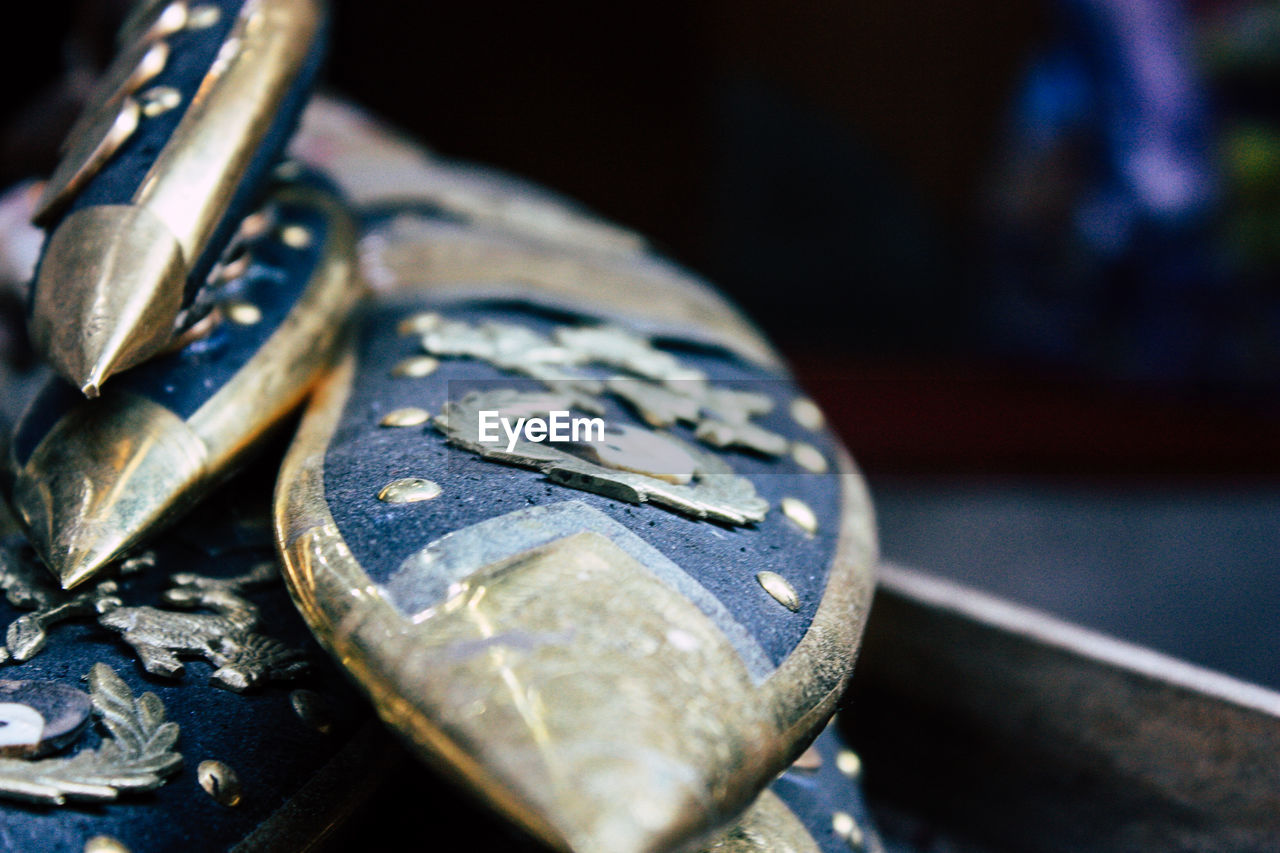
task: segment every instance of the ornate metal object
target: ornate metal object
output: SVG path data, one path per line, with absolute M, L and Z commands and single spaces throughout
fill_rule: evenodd
M 151 692 L 136 698 L 120 678 L 106 664 L 96 664 L 87 676 L 94 712 L 109 736 L 98 748 L 82 750 L 72 756 L 32 760 L 0 759 L 0 797 L 61 806 L 69 801 L 111 801 L 128 792 L 149 791 L 161 786 L 182 764 L 182 756 L 174 750 L 180 732 L 177 724 L 166 721 L 163 703 Z
M 82 592 L 66 592 L 58 589 L 32 557 L 0 548 L 0 582 L 11 605 L 35 610 L 11 622 L 6 633 L 7 656 L 19 662 L 31 659 L 46 645 L 52 625 L 71 619 L 95 619 L 102 627 L 120 634 L 149 673 L 175 679 L 183 673 L 182 657 L 201 657 L 215 666 L 210 682 L 240 693 L 266 681 L 290 681 L 306 673 L 309 665 L 303 654 L 260 632 L 260 609 L 241 594 L 246 589 L 273 581 L 277 576 L 275 565 L 267 562 L 242 575 L 230 578 L 216 578 L 190 573 L 175 573 L 161 600 L 175 610 L 146 605 L 126 606 L 118 596 L 119 583 L 105 580 Z
M 187 15 L 185 3 L 151 7 L 152 25 L 135 22 L 123 31 L 124 47 L 69 139 L 65 156 L 48 184 L 35 216 L 51 232 L 33 289 L 30 328 L 34 344 L 59 373 L 92 398 L 106 378 L 161 353 L 180 330 L 176 323 L 222 250 L 218 236 L 248 212 L 296 120 L 316 70 L 324 11 L 316 0 L 219 0 L 208 5 L 217 16 Z

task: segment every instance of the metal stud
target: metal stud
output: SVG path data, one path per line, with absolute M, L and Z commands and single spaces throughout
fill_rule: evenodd
M 241 788 L 237 774 L 225 763 L 213 760 L 201 761 L 197 768 L 197 778 L 200 785 L 214 800 L 222 805 L 230 807 L 240 804 L 242 797 Z
M 832 829 L 839 837 L 847 842 L 851 848 L 860 849 L 863 845 L 863 833 L 853 816 L 843 811 L 836 811 L 832 817 Z
M 784 497 L 779 504 L 784 516 L 809 535 L 813 535 L 818 530 L 818 524 L 815 514 L 808 504 L 794 497 Z
M 246 326 L 258 324 L 263 318 L 261 309 L 253 303 L 241 300 L 233 300 L 222 305 L 225 316 L 234 323 Z
M 439 496 L 442 492 L 441 486 L 433 481 L 420 478 L 404 478 L 392 482 L 383 487 L 378 494 L 378 500 L 390 503 L 407 503 L 431 500 Z
M 380 421 L 380 425 L 386 427 L 407 427 L 416 426 L 427 422 L 431 416 L 427 410 L 415 407 L 408 407 L 389 412 Z
M 441 323 L 442 318 L 437 312 L 422 312 L 410 316 L 401 321 L 397 326 L 397 334 L 401 336 L 421 335 L 433 330 Z
M 313 691 L 304 689 L 300 689 L 290 692 L 290 701 L 295 713 L 304 724 L 320 733 L 327 734 L 332 730 L 333 723 L 331 714 L 323 697 Z
M 143 116 L 150 118 L 156 117 L 177 107 L 182 101 L 181 93 L 175 87 L 161 85 L 152 87 L 141 92 L 137 96 Z
M 861 773 L 861 761 L 858 755 L 850 750 L 845 749 L 838 752 L 836 760 L 836 765 L 839 771 L 844 775 L 852 779 L 858 778 Z
M 413 356 L 400 361 L 391 371 L 391 376 L 399 378 L 422 378 L 430 375 L 438 369 L 440 363 L 436 358 L 429 356 Z
M 810 398 L 797 398 L 790 404 L 790 412 L 794 421 L 801 426 L 810 430 L 820 430 L 825 424 L 825 418 L 821 410 Z
M 280 236 L 281 241 L 287 246 L 294 249 L 304 249 L 311 245 L 313 238 L 310 230 L 300 225 L 292 224 L 294 225 L 288 225 L 281 229 Z
M 125 846 L 122 842 L 110 836 L 103 835 L 100 835 L 89 838 L 86 842 L 83 849 L 83 853 L 130 853 L 129 848 Z
M 756 579 L 763 589 L 779 603 L 794 613 L 800 608 L 800 602 L 798 596 L 791 584 L 779 574 L 769 571 L 762 571 L 756 575 Z
M 217 6 L 209 4 L 203 4 L 191 8 L 187 16 L 186 29 L 191 30 L 197 30 L 206 29 L 217 24 L 221 17 L 221 11 Z
M 825 473 L 829 467 L 826 459 L 818 449 L 811 445 L 803 442 L 793 442 L 792 447 L 792 456 L 796 463 L 806 470 L 816 474 Z
M 240 238 L 246 241 L 252 241 L 262 236 L 270 228 L 272 216 L 266 210 L 259 210 L 245 217 L 241 222 L 238 230 Z

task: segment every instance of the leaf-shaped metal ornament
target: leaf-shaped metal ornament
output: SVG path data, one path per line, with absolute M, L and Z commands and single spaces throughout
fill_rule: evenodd
M 0 759 L 0 797 L 58 805 L 71 801 L 112 801 L 125 792 L 154 790 L 182 765 L 182 757 L 175 749 L 179 735 L 178 724 L 166 720 L 163 704 L 152 692 L 136 697 L 110 667 L 98 662 L 87 675 L 95 715 L 109 735 L 98 748 L 81 751 L 69 757 L 54 757 L 31 761 L 16 759 Z

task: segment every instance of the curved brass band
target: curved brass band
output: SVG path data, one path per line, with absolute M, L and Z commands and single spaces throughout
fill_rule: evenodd
M 511 695 L 494 695 L 489 703 L 455 685 L 481 670 L 456 668 L 441 643 L 450 621 L 427 615 L 428 624 L 416 624 L 398 611 L 383 589 L 370 580 L 342 538 L 325 502 L 324 453 L 338 424 L 355 372 L 354 356 L 348 355 L 316 394 L 284 463 L 275 502 L 276 535 L 294 600 L 316 634 L 370 696 L 382 717 L 425 757 L 458 773 L 476 791 L 558 849 L 636 853 L 658 850 L 695 838 L 730 819 L 817 735 L 832 711 L 852 665 L 872 593 L 874 537 L 865 489 L 847 459 L 840 460 L 845 482 L 844 520 L 837 554 L 822 604 L 805 638 L 760 689 L 726 662 L 732 652 L 715 658 L 698 677 L 677 675 L 656 681 L 669 696 L 631 695 L 642 713 L 671 704 L 683 707 L 664 719 L 661 711 L 652 715 L 678 732 L 625 728 L 613 733 L 614 742 L 635 735 L 651 739 L 631 746 L 658 756 L 670 755 L 673 744 L 683 748 L 681 770 L 704 787 L 699 797 L 674 797 L 655 806 L 657 828 L 591 824 L 581 816 L 582 803 L 595 804 L 596 810 L 629 808 L 643 789 L 638 781 L 616 782 L 604 797 L 582 775 L 572 793 L 556 790 L 553 778 L 544 784 L 511 775 L 506 755 L 529 751 L 529 740 L 539 744 L 550 767 L 562 762 L 561 755 L 601 749 L 604 742 L 593 738 L 626 703 L 587 705 L 600 719 L 591 720 L 582 705 L 556 694 L 531 718 L 515 717 L 515 725 L 496 725 L 487 717 L 483 743 L 465 739 L 470 730 L 456 716 L 460 696 L 494 712 L 493 702 L 512 703 Z M 602 553 L 587 536 L 570 536 L 513 558 L 509 566 L 477 567 L 481 592 L 492 588 L 500 599 L 510 576 L 503 572 L 545 573 L 548 560 L 584 570 L 583 578 L 603 559 L 618 567 L 627 561 L 621 553 Z M 649 590 L 624 613 L 587 593 L 577 612 L 592 606 L 604 627 L 641 642 L 647 637 L 627 620 L 647 619 L 646 609 L 668 612 L 664 597 Z M 592 666 L 604 666 L 600 681 L 626 669 L 591 650 Z M 542 586 L 574 598 L 592 585 Z M 677 623 L 712 645 L 696 619 Z M 555 670 L 534 670 L 535 680 L 560 684 Z M 527 633 L 529 626 L 517 614 L 503 629 Z M 566 734 L 563 715 L 573 715 L 582 730 Z M 541 783 L 537 768 L 523 768 Z M 549 631 L 553 618 L 535 625 Z
M 704 283 L 670 263 L 640 254 L 587 253 L 569 246 L 531 240 L 491 226 L 462 225 L 406 216 L 387 227 L 410 230 L 411 234 L 394 240 L 364 241 L 361 251 L 369 272 L 371 287 L 393 291 L 427 286 L 440 298 L 518 295 L 576 312 L 586 311 L 592 305 L 607 305 L 611 317 L 660 326 L 663 334 L 677 334 L 694 341 L 718 345 L 752 362 L 780 368 L 780 359 L 759 331 L 733 306 Z

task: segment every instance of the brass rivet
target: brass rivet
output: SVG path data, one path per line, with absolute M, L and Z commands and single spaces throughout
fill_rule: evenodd
M 267 212 L 259 210 L 245 217 L 241 222 L 239 228 L 239 234 L 243 240 L 253 240 L 262 236 L 267 230 L 271 223 L 271 217 Z
M 232 281 L 244 275 L 248 268 L 250 263 L 250 256 L 246 253 L 244 253 L 224 264 L 219 264 L 215 271 L 215 276 L 218 281 Z
M 380 420 L 380 425 L 386 427 L 408 427 L 420 425 L 428 421 L 431 414 L 426 410 L 415 407 L 408 407 L 389 412 Z
M 792 764 L 794 769 L 811 772 L 819 770 L 823 764 L 823 760 L 820 752 L 815 747 L 811 746 Z
M 861 773 L 861 761 L 858 755 L 850 750 L 845 749 L 838 752 L 836 760 L 836 764 L 839 771 L 846 776 L 852 779 L 856 779 Z
M 172 2 L 165 8 L 139 40 L 145 42 L 149 42 L 164 38 L 183 29 L 186 25 L 188 11 L 186 2 Z
M 127 575 L 148 570 L 153 569 L 157 563 L 157 557 L 155 552 L 151 550 L 147 550 L 130 557 L 121 561 L 119 565 L 119 571 L 121 575 Z
M 419 478 L 404 478 L 390 483 L 383 487 L 378 494 L 378 499 L 390 503 L 409 503 L 430 500 L 439 496 L 442 491 L 441 487 L 433 481 Z
M 98 835 L 87 840 L 83 849 L 84 853 L 130 853 L 129 848 L 125 846 L 122 842 L 110 836 L 102 835 Z
M 247 326 L 257 324 L 262 320 L 263 316 L 260 308 L 252 303 L 240 300 L 226 302 L 222 307 L 226 317 L 234 323 Z
M 240 785 L 237 775 L 229 766 L 219 761 L 207 760 L 201 762 L 197 768 L 197 778 L 200 785 L 216 802 L 229 807 L 237 805 L 242 797 Z
M 791 402 L 790 412 L 794 421 L 804 428 L 811 430 L 819 430 L 825 425 L 825 418 L 821 410 L 810 398 L 797 398 Z
M 828 471 L 828 464 L 826 459 L 816 447 L 803 442 L 795 442 L 792 446 L 792 456 L 796 463 L 810 472 L 819 474 Z
M 421 312 L 406 318 L 397 325 L 397 332 L 398 336 L 421 335 L 433 330 L 440 324 L 442 318 L 437 312 Z
M 332 719 L 325 702 L 321 696 L 313 691 L 301 689 L 290 692 L 290 702 L 296 714 L 303 723 L 320 733 L 327 734 L 332 730 Z
M 137 96 L 143 115 L 149 118 L 158 116 L 175 108 L 182 102 L 181 93 L 174 87 L 161 85 L 152 87 L 141 92 Z
M 392 368 L 391 376 L 401 378 L 421 378 L 431 375 L 439 366 L 439 361 L 432 356 L 413 356 L 403 360 Z
M 300 225 L 295 224 L 286 226 L 281 229 L 280 236 L 281 241 L 287 246 L 294 249 L 304 249 L 311 245 L 312 239 L 312 234 L 308 229 Z
M 832 828 L 838 837 L 847 841 L 851 847 L 862 847 L 863 834 L 852 815 L 842 811 L 836 811 L 832 817 Z
M 287 160 L 276 166 L 272 173 L 277 180 L 286 181 L 293 181 L 300 177 L 303 171 L 303 167 L 300 162 L 293 160 Z
M 800 603 L 797 595 L 791 584 L 779 574 L 769 571 L 762 571 L 756 575 L 757 582 L 779 603 L 794 613 L 799 609 Z
M 806 533 L 811 535 L 817 532 L 818 524 L 814 511 L 804 502 L 794 497 L 784 497 L 779 504 L 784 516 Z
M 206 29 L 217 24 L 221 17 L 221 10 L 215 5 L 206 4 L 192 7 L 187 15 L 186 30 L 197 30 Z

